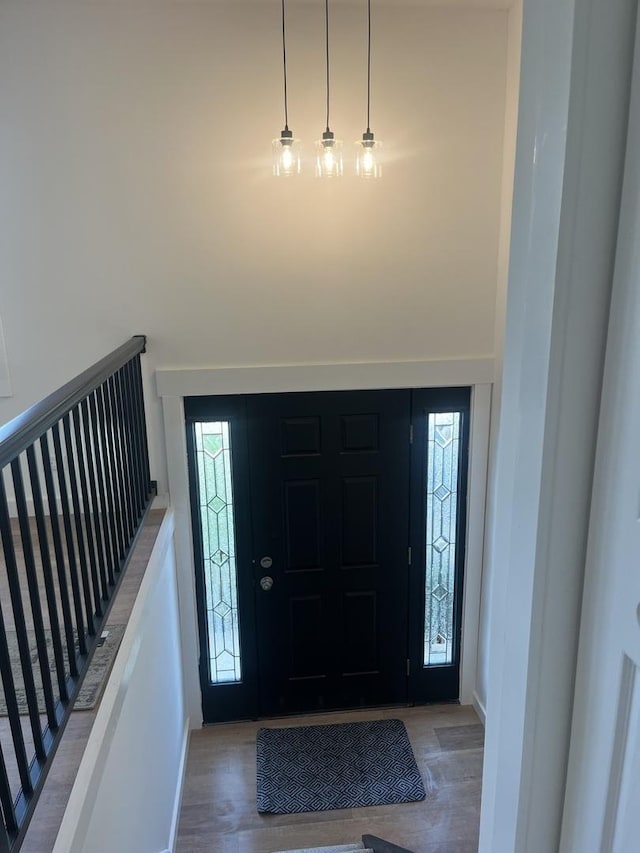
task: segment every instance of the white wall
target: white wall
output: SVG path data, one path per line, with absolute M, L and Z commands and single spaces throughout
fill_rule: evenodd
M 165 517 L 150 558 L 146 573 L 94 723 L 54 848 L 54 853 L 150 853 L 172 849 L 176 828 L 188 738 L 188 720 L 185 711 L 180 654 L 180 641 L 174 546 L 174 519 L 170 511 Z
M 270 141 L 282 128 L 279 2 L 270 0 L 257 3 L 150 0 L 87 3 L 82 0 L 4 0 L 0 5 L 0 297 L 14 397 L 0 401 L 0 421 L 5 421 L 134 333 L 149 334 L 148 374 L 156 367 L 255 365 L 480 357 L 493 354 L 500 213 L 507 40 L 507 12 L 374 3 L 372 128 L 385 143 L 388 161 L 382 182 L 317 183 L 308 171 L 299 181 L 279 182 L 270 177 Z M 319 3 L 290 3 L 289 8 L 290 125 L 306 144 L 307 158 L 323 128 L 323 9 Z M 332 3 L 332 125 L 350 154 L 365 122 L 366 21 L 362 4 Z M 153 473 L 167 489 L 159 408 L 149 393 Z
M 0 319 L 0 397 L 6 397 L 11 396 L 12 391 L 8 364 L 4 334 L 4 331 L 1 318 Z

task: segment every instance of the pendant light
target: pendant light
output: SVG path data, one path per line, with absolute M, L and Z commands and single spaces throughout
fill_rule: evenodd
M 343 174 L 342 142 L 335 139 L 334 134 L 330 129 L 329 119 L 330 95 L 329 50 L 329 21 L 328 0 L 325 0 L 325 35 L 326 57 L 326 128 L 321 138 L 316 144 L 317 151 L 316 164 L 316 174 L 320 177 L 339 177 Z
M 356 173 L 359 177 L 368 178 L 376 178 L 381 176 L 381 166 L 379 158 L 381 143 L 375 140 L 374 135 L 370 128 L 371 57 L 371 0 L 367 0 L 368 22 L 368 47 L 367 70 L 367 127 L 360 140 L 356 144 L 358 148 L 356 159 Z
M 293 134 L 288 125 L 287 76 L 286 53 L 285 1 L 281 0 L 282 18 L 283 77 L 284 89 L 284 110 L 285 126 L 281 132 L 280 137 L 272 141 L 273 163 L 273 175 L 280 177 L 287 177 L 300 174 L 301 169 L 300 148 L 299 140 L 293 138 Z

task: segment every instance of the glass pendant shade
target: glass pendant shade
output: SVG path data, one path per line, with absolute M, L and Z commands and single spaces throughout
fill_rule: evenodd
M 286 50 L 286 35 L 285 0 L 281 0 L 282 28 L 283 87 L 284 103 L 284 126 L 279 138 L 272 140 L 272 167 L 273 175 L 277 177 L 288 177 L 299 175 L 301 171 L 300 141 L 293 138 L 293 134 L 288 125 L 287 69 Z
M 316 158 L 316 175 L 319 177 L 340 177 L 343 173 L 343 160 L 342 141 L 336 140 L 330 130 L 323 133 L 322 139 L 316 142 L 317 155 Z
M 362 135 L 362 139 L 356 142 L 357 149 L 356 160 L 356 176 L 364 178 L 380 178 L 382 173 L 380 155 L 381 143 L 375 140 L 374 134 L 371 130 L 370 125 L 371 101 L 371 0 L 367 0 L 367 14 L 368 32 L 367 39 L 368 43 L 367 48 L 367 117 L 366 130 Z
M 293 138 L 291 131 L 285 130 L 278 139 L 274 139 L 272 143 L 273 161 L 273 174 L 277 177 L 285 177 L 299 175 L 301 171 L 300 141 Z
M 372 133 L 368 132 L 363 135 L 363 139 L 357 142 L 356 167 L 356 173 L 358 177 L 369 178 L 377 178 L 381 177 L 382 171 L 380 159 L 380 151 L 382 144 L 378 141 L 374 140 Z

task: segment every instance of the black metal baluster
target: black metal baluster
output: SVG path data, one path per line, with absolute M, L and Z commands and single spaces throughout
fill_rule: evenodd
M 134 360 L 134 365 L 135 381 L 137 390 L 138 410 L 138 421 L 141 441 L 143 469 L 146 497 L 149 498 L 151 493 L 151 480 L 149 456 L 144 399 L 144 389 L 141 362 L 141 358 L 139 354 Z
M 11 847 L 11 841 L 10 837 L 9 832 L 0 829 L 0 853 L 10 853 Z M 11 834 L 14 835 L 13 831 Z
M 41 761 L 46 758 L 40 725 L 39 710 L 31 662 L 31 655 L 20 586 L 18 567 L 16 558 L 3 478 L 0 476 L 0 534 L 2 538 L 3 550 L 13 611 L 16 635 L 21 664 L 30 721 L 36 755 Z M 29 780 L 29 791 L 32 786 Z M 7 663 L 10 660 L 7 653 Z
M 142 499 L 141 510 L 145 508 L 148 500 L 149 490 L 148 483 L 146 482 L 144 452 L 142 437 L 140 396 L 141 388 L 137 381 L 135 366 L 135 360 L 131 360 L 128 365 L 132 398 L 133 418 L 137 456 L 136 456 L 141 499 Z
M 23 791 L 30 793 L 32 789 L 31 779 L 29 772 L 29 762 L 27 757 L 19 710 L 16 697 L 15 685 L 11 663 L 11 657 L 7 642 L 5 622 L 1 605 L 0 608 L 0 674 L 2 681 L 8 718 L 13 740 L 14 751 Z M 8 513 L 6 507 L 0 511 L 0 515 L 6 512 L 7 519 Z M 13 804 L 13 799 L 10 793 L 10 799 Z M 0 473 L 0 481 L 3 477 Z
M 77 406 L 72 416 L 77 457 L 76 461 L 79 477 L 80 489 L 84 511 L 84 529 L 86 536 L 92 584 L 94 595 L 95 616 L 101 617 L 103 612 L 101 602 L 102 595 L 97 558 L 101 552 L 96 551 L 91 519 L 85 460 L 86 449 L 83 445 L 81 430 L 80 410 Z M 106 576 L 103 589 L 106 595 Z
M 118 456 L 116 432 L 113 408 L 111 404 L 111 378 L 102 385 L 102 397 L 104 408 L 106 441 L 108 450 L 110 478 L 113 491 L 113 498 L 117 540 L 118 540 L 118 572 L 121 568 L 127 551 L 127 535 L 125 530 L 124 511 L 121 488 L 122 480 L 118 467 Z
M 120 533 L 116 511 L 116 504 L 115 483 L 112 477 L 112 471 L 109 438 L 109 426 L 105 406 L 105 402 L 101 387 L 96 389 L 95 396 L 99 427 L 98 435 L 107 502 L 111 553 L 113 557 L 113 572 L 120 572 L 120 554 L 121 550 Z
M 92 441 L 92 455 L 96 499 L 96 504 L 99 504 L 101 512 L 96 518 L 96 522 L 99 523 L 105 558 L 105 567 L 109 585 L 114 587 L 115 583 L 114 569 L 117 563 L 117 557 L 113 552 L 112 541 L 109 534 L 109 512 L 108 497 L 103 465 L 105 461 L 102 457 L 98 426 L 98 416 L 96 404 L 96 391 L 88 397 L 88 410 Z
M 54 424 L 51 428 L 51 434 L 53 438 L 53 449 L 58 470 L 58 487 L 60 491 L 60 505 L 62 509 L 62 520 L 64 527 L 64 536 L 67 547 L 67 556 L 69 560 L 69 576 L 71 580 L 71 589 L 73 593 L 73 608 L 76 615 L 76 626 L 78 633 L 78 649 L 81 655 L 86 655 L 87 647 L 82 610 L 82 599 L 80 591 L 80 587 L 71 519 L 71 508 L 69 504 L 69 497 L 60 437 L 60 428 L 58 424 Z M 88 597 L 85 601 L 85 607 L 88 619 L 89 633 L 93 634 L 93 609 L 86 568 L 81 542 L 78 542 L 78 557 L 84 590 Z M 72 467 L 69 471 L 69 481 L 72 493 L 75 479 Z M 74 667 L 70 675 L 77 675 L 77 665 L 74 654 Z
M 129 486 L 133 500 L 133 520 L 134 528 L 137 528 L 141 513 L 142 501 L 140 490 L 139 473 L 133 421 L 133 412 L 132 397 L 127 366 L 125 365 L 120 371 L 123 393 L 122 397 L 124 420 L 127 438 L 127 453 L 129 473 Z
M 11 837 L 8 832 L 0 830 L 0 853 L 10 853 L 11 847 L 12 842 Z M 14 835 L 14 833 L 11 834 Z
M 98 496 L 97 479 L 91 440 L 91 427 L 87 399 L 80 402 L 84 440 L 84 456 L 92 510 L 89 517 L 85 516 L 86 524 L 92 522 L 95 537 L 97 562 L 102 592 L 102 597 L 105 602 L 109 600 L 109 580 L 107 576 L 107 566 L 108 560 L 103 540 L 101 522 L 101 509 Z
M 124 370 L 126 391 L 126 408 L 131 434 L 132 458 L 132 473 L 137 501 L 136 524 L 138 523 L 141 516 L 144 505 L 144 494 L 142 482 L 143 478 L 140 454 L 139 439 L 136 423 L 136 417 L 135 394 L 133 386 L 133 378 L 131 368 L 131 361 L 122 369 Z
M 44 622 L 40 599 L 38 576 L 35 563 L 29 518 L 20 461 L 19 457 L 12 461 L 11 466 L 23 551 L 24 565 L 26 573 L 35 636 L 46 711 L 49 725 L 52 730 L 56 730 L 58 726 L 56 714 Z
M 118 440 L 118 456 L 121 473 L 121 490 L 125 500 L 125 507 L 126 511 L 125 518 L 127 533 L 127 545 L 131 542 L 135 532 L 134 499 L 130 485 L 127 433 L 125 419 L 123 400 L 123 391 L 120 370 L 112 377 L 113 389 L 113 402 L 115 409 L 116 419 L 115 424 L 117 428 Z
M 97 413 L 94 391 L 82 404 L 87 417 L 87 425 L 90 429 L 91 438 L 89 444 L 91 451 L 87 460 L 89 471 L 92 500 L 97 510 L 94 516 L 94 526 L 96 530 L 96 537 L 102 548 L 104 570 L 102 574 L 106 576 L 107 584 L 105 592 L 108 601 L 111 594 L 108 588 L 116 584 L 113 572 L 114 561 L 108 534 L 108 518 L 107 496 L 103 474 L 98 437 Z
M 57 572 L 64 626 L 70 675 L 74 677 L 78 674 L 72 615 L 65 568 L 65 564 L 51 461 L 47 433 L 40 438 L 40 445 L 49 509 L 49 513 Z M 78 630 L 84 632 L 81 605 L 79 609 L 80 623 Z M 60 694 L 64 701 L 68 699 L 65 679 L 65 691 Z M 74 599 L 76 595 L 71 569 L 70 574 Z M 70 565 L 74 556 L 69 555 Z
M 86 608 L 87 628 L 89 636 L 95 634 L 94 616 L 101 616 L 100 591 L 95 563 L 95 555 L 93 551 L 93 540 L 87 542 L 85 546 L 82 517 L 82 510 L 78 488 L 78 482 L 82 483 L 84 469 L 82 464 L 79 464 L 77 473 L 72 436 L 70 415 L 66 415 L 63 419 L 63 426 L 69 471 L 69 476 L 74 516 L 75 528 Z M 94 602 L 91 601 L 91 593 L 89 587 L 89 568 L 91 572 L 91 583 L 94 594 Z M 76 431 L 76 419 L 74 418 L 74 434 Z M 80 448 L 77 454 L 79 458 L 82 452 Z M 89 525 L 88 536 L 91 537 L 91 530 Z M 87 563 L 87 557 L 89 561 L 89 567 Z
M 60 628 L 49 546 L 49 538 L 47 534 L 40 481 L 37 467 L 35 451 L 33 445 L 28 448 L 26 452 L 39 545 L 51 635 L 60 698 L 64 700 L 68 698 L 66 686 L 66 675 Z
M 2 808 L 2 814 L 5 828 L 8 832 L 15 833 L 18 829 L 11 789 L 6 767 L 2 746 L 0 744 L 0 804 Z M 5 833 L 0 830 L 0 853 L 4 850 L 8 850 L 8 840 Z

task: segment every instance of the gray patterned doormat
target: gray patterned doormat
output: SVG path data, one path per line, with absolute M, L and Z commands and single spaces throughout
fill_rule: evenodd
M 102 645 L 96 648 L 91 663 L 80 688 L 73 710 L 88 710 L 93 708 L 100 698 L 119 648 L 126 626 L 121 624 L 110 624 L 103 629 L 109 632 Z M 19 712 L 24 715 L 28 714 L 28 707 L 22 674 L 16 634 L 14 630 L 7 630 L 7 641 L 14 679 Z M 30 630 L 29 641 L 37 699 L 40 709 L 44 713 L 45 704 L 35 636 Z M 50 671 L 55 698 L 58 696 L 57 681 L 51 636 L 51 632 L 46 628 L 45 633 L 47 644 Z M 7 716 L 7 709 L 3 690 L 0 684 L 0 717 Z
M 273 729 L 263 728 L 257 732 L 257 808 L 260 813 L 289 814 L 417 801 L 425 799 L 425 791 L 404 724 L 399 720 L 376 721 Z

